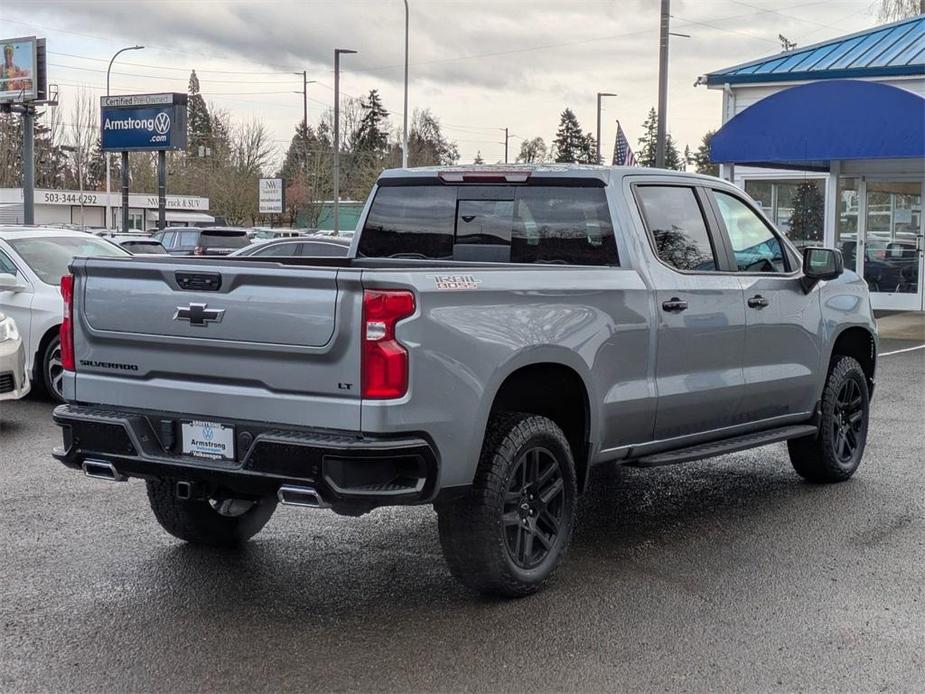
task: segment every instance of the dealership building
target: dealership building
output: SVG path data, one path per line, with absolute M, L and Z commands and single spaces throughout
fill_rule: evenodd
M 55 190 L 35 189 L 35 224 L 70 224 L 86 227 L 105 227 L 107 193 L 94 191 Z M 204 197 L 176 195 L 167 195 L 166 200 L 166 221 L 169 226 L 215 224 L 215 217 L 209 214 L 209 199 Z M 129 226 L 133 229 L 151 231 L 158 227 L 158 195 L 129 193 Z M 0 224 L 23 224 L 23 188 L 0 188 Z M 113 192 L 108 194 L 111 216 L 109 227 L 113 229 L 121 229 L 121 192 Z
M 711 72 L 698 81 L 722 92 L 722 127 L 712 136 L 711 159 L 721 164 L 721 175 L 739 185 L 762 204 L 767 215 L 799 246 L 820 244 L 841 249 L 847 266 L 867 279 L 874 308 L 923 311 L 925 229 L 922 202 L 925 191 L 925 14 L 920 16 Z

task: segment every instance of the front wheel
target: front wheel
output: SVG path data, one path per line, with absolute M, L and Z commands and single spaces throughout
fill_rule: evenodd
M 232 547 L 242 544 L 258 533 L 273 515 L 277 504 L 273 497 L 252 501 L 233 499 L 218 500 L 210 499 L 181 499 L 176 496 L 176 480 L 147 480 L 147 491 L 150 505 L 159 524 L 171 535 L 191 543 L 220 547 Z
M 817 435 L 787 441 L 792 464 L 797 473 L 809 481 L 821 483 L 841 482 L 850 478 L 859 466 L 865 449 L 869 420 L 869 394 L 866 376 L 860 364 L 852 357 L 836 357 L 832 362 L 823 394 L 822 403 L 821 424 Z
M 49 397 L 56 402 L 64 402 L 62 387 L 64 370 L 61 358 L 61 345 L 59 336 L 55 336 L 49 342 L 41 358 L 42 369 L 41 374 L 41 383 Z
M 548 418 L 520 413 L 504 413 L 491 417 L 473 485 L 466 497 L 437 506 L 441 546 L 452 575 L 465 585 L 482 593 L 510 597 L 519 597 L 534 593 L 552 573 L 564 556 L 570 543 L 575 521 L 577 490 L 575 468 L 569 444 L 560 428 Z

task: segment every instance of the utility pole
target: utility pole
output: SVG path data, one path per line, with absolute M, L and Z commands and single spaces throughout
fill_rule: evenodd
M 35 185 L 34 162 L 34 127 L 35 109 L 33 105 L 26 103 L 22 112 L 23 140 L 22 159 L 23 185 L 23 221 L 25 225 L 34 225 L 34 189 Z
M 111 192 L 110 153 L 105 151 L 106 179 L 106 201 L 105 212 L 106 218 L 104 226 L 108 231 L 111 225 L 111 211 L 110 196 Z M 126 47 L 121 49 L 114 54 L 109 62 L 106 75 L 106 96 L 110 97 L 110 73 L 112 65 L 117 56 L 124 52 L 134 50 L 140 50 L 145 47 L 138 44 L 134 46 Z M 126 214 L 123 214 L 124 219 Z
M 504 145 L 504 161 L 506 165 L 509 160 L 508 153 L 509 131 L 507 127 L 503 129 L 505 134 Z
M 669 28 L 670 14 L 670 0 L 661 0 L 659 63 L 658 86 L 658 113 L 656 155 L 656 168 L 665 168 L 666 150 L 666 136 L 668 69 Z
M 404 96 L 403 119 L 402 150 L 402 167 L 407 169 L 408 165 L 408 88 L 409 80 L 408 76 L 409 70 L 409 11 L 408 0 L 404 0 L 405 18 L 405 41 L 404 64 Z
M 602 132 L 601 125 L 602 97 L 611 96 L 618 96 L 614 93 L 597 92 L 597 106 L 596 113 L 597 117 L 596 126 L 596 164 L 600 165 L 602 164 L 601 151 L 601 140 Z
M 339 85 L 340 75 L 340 54 L 354 54 L 358 51 L 347 49 L 335 49 L 334 54 L 334 143 L 333 188 L 333 212 L 334 236 L 339 235 L 339 194 L 340 160 L 340 91 Z

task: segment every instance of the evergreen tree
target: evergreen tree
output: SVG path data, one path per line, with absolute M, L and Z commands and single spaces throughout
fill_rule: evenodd
M 587 164 L 597 164 L 601 163 L 597 159 L 597 144 L 595 136 L 591 132 L 587 132 L 582 141 L 581 155 L 578 160 L 578 163 Z
M 478 165 L 482 165 L 485 163 L 480 151 L 481 150 L 478 150 L 475 158 L 472 164 Z
M 200 83 L 194 69 L 190 74 L 188 89 L 187 123 L 188 131 L 188 151 L 194 157 L 199 156 L 200 147 L 212 149 L 212 129 L 213 121 L 200 91 Z
M 289 182 L 295 181 L 300 176 L 304 176 L 311 166 L 312 158 L 320 148 L 317 138 L 310 125 L 306 127 L 301 121 L 296 128 L 283 162 L 279 175 Z
M 696 172 L 709 175 L 719 176 L 719 166 L 712 161 L 710 153 L 710 146 L 714 131 L 711 130 L 705 133 L 698 148 L 687 160 L 695 167 Z
M 637 161 L 641 166 L 656 167 L 657 134 L 658 128 L 658 117 L 654 107 L 649 110 L 648 116 L 642 127 L 644 135 L 638 139 L 639 146 L 636 152 Z M 666 134 L 665 169 L 683 170 L 683 160 L 670 134 Z
M 374 89 L 369 92 L 367 98 L 360 101 L 363 114 L 356 132 L 352 139 L 355 152 L 382 154 L 388 149 L 388 126 L 387 119 L 390 113 L 383 107 L 378 90 Z
M 570 108 L 565 108 L 560 117 L 560 123 L 553 144 L 556 154 L 555 161 L 561 163 L 571 163 L 581 161 L 587 151 L 587 139 L 583 133 L 578 119 Z

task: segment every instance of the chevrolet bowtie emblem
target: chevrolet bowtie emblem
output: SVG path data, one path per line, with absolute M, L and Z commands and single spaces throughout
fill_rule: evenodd
M 177 307 L 175 315 L 173 317 L 174 320 L 188 320 L 191 325 L 205 327 L 208 322 L 221 322 L 225 311 L 224 309 L 208 309 L 206 303 L 191 303 L 186 307 Z

